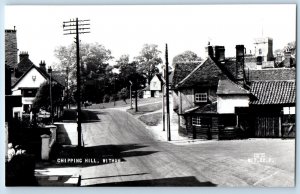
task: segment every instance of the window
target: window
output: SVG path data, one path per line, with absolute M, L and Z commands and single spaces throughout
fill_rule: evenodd
M 195 102 L 207 102 L 207 93 L 195 93 Z
M 195 117 L 192 117 L 192 125 L 195 126 L 201 126 L 201 120 L 199 116 Z
M 262 55 L 262 49 L 260 47 L 259 51 L 259 55 Z
M 295 107 L 283 107 L 283 114 L 286 115 L 295 114 Z

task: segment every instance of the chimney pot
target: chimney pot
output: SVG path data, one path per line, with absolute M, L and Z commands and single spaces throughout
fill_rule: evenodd
M 25 59 L 28 59 L 29 57 L 29 56 L 28 52 L 23 52 L 25 51 L 21 52 L 20 51 L 19 57 L 20 61 L 19 59 L 20 62 Z

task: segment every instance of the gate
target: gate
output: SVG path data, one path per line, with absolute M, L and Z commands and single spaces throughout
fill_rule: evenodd
M 279 131 L 281 127 L 280 124 L 280 116 L 256 116 L 255 123 L 255 137 L 278 137 L 280 136 Z

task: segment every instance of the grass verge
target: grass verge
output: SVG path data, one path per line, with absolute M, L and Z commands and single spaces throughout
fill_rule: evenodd
M 156 113 L 143 115 L 139 117 L 139 121 L 140 120 L 144 123 L 149 126 L 157 126 L 158 124 L 162 119 L 162 113 L 160 112 L 158 112 Z
M 138 112 L 135 111 L 135 109 L 129 109 L 126 111 L 133 115 L 139 115 L 147 113 L 150 113 L 161 109 L 162 108 L 162 104 L 159 102 L 160 103 L 146 104 L 148 105 L 139 106 L 138 108 Z

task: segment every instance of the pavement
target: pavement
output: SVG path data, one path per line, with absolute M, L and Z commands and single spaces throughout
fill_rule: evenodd
M 85 162 L 79 165 L 63 165 L 59 164 L 55 167 L 41 168 L 35 171 L 46 176 L 71 176 L 63 183 L 67 183 L 72 177 L 80 178 L 80 186 L 207 186 L 236 187 L 289 187 L 294 186 L 295 158 L 295 139 L 286 140 L 276 139 L 257 139 L 222 141 L 192 141 L 187 139 L 177 140 L 172 143 L 165 141 L 165 136 L 161 139 L 157 138 L 162 132 L 155 132 L 146 126 L 139 120 L 123 110 L 111 109 L 92 110 L 99 117 L 99 121 L 93 122 L 87 122 L 82 124 L 84 144 L 85 148 L 84 155 Z M 73 138 L 72 135 L 67 138 Z

